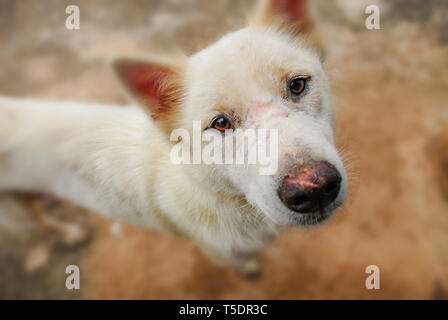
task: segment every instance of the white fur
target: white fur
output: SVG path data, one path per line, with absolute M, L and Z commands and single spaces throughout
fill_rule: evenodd
M 249 27 L 228 35 L 213 45 L 191 57 L 188 61 L 185 73 L 186 87 L 179 126 L 190 129 L 194 119 L 207 124 L 217 113 L 211 109 L 219 105 L 236 112 L 241 119 L 241 128 L 276 128 L 280 130 L 280 169 L 274 176 L 261 176 L 254 166 L 222 165 L 173 165 L 169 159 L 171 144 L 146 113 L 138 107 L 127 107 L 42 101 L 0 97 L 0 190 L 45 191 L 77 203 L 114 219 L 179 235 L 191 239 L 217 262 L 239 264 L 246 262 L 289 225 L 309 225 L 314 222 L 311 215 L 300 215 L 286 208 L 276 194 L 283 174 L 291 164 L 304 162 L 306 158 L 330 161 L 343 175 L 342 189 L 334 205 L 327 210 L 328 217 L 346 198 L 347 180 L 343 165 L 334 147 L 333 135 L 334 109 L 330 88 L 318 55 L 300 42 L 278 31 L 259 27 Z M 281 93 L 285 85 L 281 72 L 289 74 L 306 74 L 312 77 L 307 94 L 298 101 L 293 102 L 283 98 Z M 266 110 L 258 107 L 266 104 Z

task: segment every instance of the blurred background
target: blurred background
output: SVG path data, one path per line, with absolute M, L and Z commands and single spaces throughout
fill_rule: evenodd
M 323 30 L 328 44 L 328 56 L 325 64 L 333 87 L 338 113 L 337 141 L 351 174 L 350 192 L 347 205 L 327 225 L 314 229 L 292 229 L 278 239 L 261 254 L 261 276 L 253 279 L 243 278 L 234 269 L 215 266 L 190 243 L 147 230 L 120 224 L 70 204 L 39 195 L 31 196 L 0 194 L 0 298 L 36 298 L 205 299 L 392 299 L 448 299 L 448 0 L 400 0 L 322 0 L 317 2 Z M 208 0 L 98 0 L 94 1 L 80 0 L 0 0 L 0 95 L 118 103 L 126 103 L 105 62 L 110 55 L 149 54 L 179 47 L 189 55 L 220 37 L 223 33 L 243 26 L 256 1 Z M 80 231 L 74 240 L 42 229 L 30 213 L 37 204 L 50 218 L 69 223 Z M 366 5 L 377 4 L 381 11 L 381 30 L 367 30 L 364 26 Z M 71 264 L 79 265 L 81 272 L 81 290 L 67 290 L 65 286 L 65 267 Z M 380 268 L 381 290 L 367 290 L 365 268 L 372 263 Z M 72 3 L 80 7 L 80 30 L 67 30 L 65 8 Z

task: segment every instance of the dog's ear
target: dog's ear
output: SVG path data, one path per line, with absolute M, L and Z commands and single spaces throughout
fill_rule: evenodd
M 180 107 L 183 88 L 182 79 L 183 71 L 181 66 L 132 58 L 117 58 L 112 63 L 112 67 L 115 73 L 127 92 L 141 105 L 145 108 L 153 119 L 160 125 L 163 130 L 168 131 L 172 130 L 169 124 L 172 124 L 174 115 Z
M 305 43 L 315 49 L 324 57 L 325 53 L 324 44 L 315 22 L 315 17 L 313 17 L 312 3 L 308 0 L 260 0 L 259 5 L 251 22 L 254 25 L 270 27 L 276 27 L 286 31 L 294 36 L 300 37 Z

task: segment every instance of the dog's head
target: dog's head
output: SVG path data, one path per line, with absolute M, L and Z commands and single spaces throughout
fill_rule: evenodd
M 276 223 L 283 225 L 314 225 L 326 220 L 345 200 L 347 189 L 347 178 L 343 164 L 334 145 L 334 107 L 329 83 L 322 65 L 323 53 L 305 0 L 269 0 L 263 2 L 248 27 L 227 35 L 214 44 L 176 65 L 154 62 L 120 59 L 115 64 L 115 69 L 125 85 L 147 108 L 154 119 L 168 135 L 176 128 L 184 128 L 194 136 L 194 121 L 201 121 L 200 131 L 209 137 L 201 142 L 203 149 L 210 145 L 222 147 L 223 155 L 230 152 L 234 160 L 237 148 L 226 145 L 226 138 L 242 137 L 250 129 L 254 129 L 258 140 L 244 148 L 245 155 L 258 146 L 260 139 L 267 142 L 269 152 L 279 155 L 270 159 L 277 163 L 233 164 L 199 164 L 196 174 L 201 174 L 222 192 L 244 194 L 248 202 Z M 275 169 L 264 175 L 259 169 L 267 165 Z M 258 129 L 267 129 L 263 136 Z

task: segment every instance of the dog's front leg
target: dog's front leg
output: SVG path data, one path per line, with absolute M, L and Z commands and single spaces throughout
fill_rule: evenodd
M 218 265 L 225 266 L 230 265 L 234 266 L 239 273 L 243 276 L 247 278 L 258 278 L 261 274 L 260 265 L 258 259 L 258 251 L 249 252 L 242 253 L 244 252 L 235 251 L 231 253 L 227 252 L 228 253 L 222 252 L 214 247 L 207 245 L 203 243 L 196 243 L 207 256 L 211 261 Z
M 160 148 L 152 139 L 153 131 L 152 124 L 148 117 L 138 108 L 50 102 L 0 97 L 0 191 L 29 191 L 46 192 L 74 202 L 100 213 L 119 220 L 140 225 L 154 226 L 155 222 L 152 217 L 147 215 L 150 201 L 147 178 L 151 175 L 150 170 L 151 154 Z

